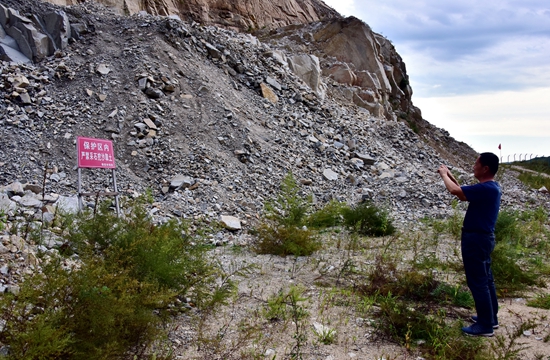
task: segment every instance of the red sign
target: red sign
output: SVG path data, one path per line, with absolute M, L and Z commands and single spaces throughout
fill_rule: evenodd
M 115 164 L 114 151 L 112 141 L 108 140 L 81 137 L 77 137 L 77 150 L 78 168 L 102 168 L 115 169 Z

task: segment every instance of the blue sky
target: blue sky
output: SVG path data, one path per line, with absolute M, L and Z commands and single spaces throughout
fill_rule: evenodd
M 323 0 L 329 5 L 345 16 L 353 15 L 365 21 L 374 31 L 387 37 L 394 45 L 406 64 L 413 92 L 413 103 L 421 109 L 424 118 L 433 124 L 449 131 L 452 136 L 471 145 L 478 152 L 491 151 L 502 156 L 504 161 L 527 154 L 550 156 L 550 0 L 499 1 L 493 0 L 463 0 L 459 1 L 437 0 L 412 1 L 398 0 L 375 1 L 369 0 Z M 497 148 L 502 143 L 502 154 Z

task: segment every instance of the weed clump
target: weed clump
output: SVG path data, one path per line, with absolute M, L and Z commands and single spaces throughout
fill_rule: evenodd
M 271 254 L 285 257 L 289 255 L 300 256 L 305 256 L 310 255 L 320 248 L 320 243 L 313 232 L 306 229 L 294 227 L 276 226 L 267 223 L 263 223 L 256 228 L 258 239 L 254 246 L 254 250 L 260 254 Z
M 321 229 L 339 226 L 343 223 L 343 219 L 342 212 L 349 207 L 344 203 L 332 200 L 320 209 L 312 213 L 307 217 L 306 222 L 307 226 L 313 229 Z
M 308 256 L 321 247 L 320 241 L 314 233 L 305 227 L 305 223 L 306 215 L 310 208 L 311 200 L 299 195 L 299 188 L 291 172 L 290 173 L 283 179 L 280 192 L 275 200 L 267 202 L 265 206 L 265 220 L 255 229 L 258 239 L 253 246 L 254 250 L 261 254 L 272 254 L 282 256 L 294 255 L 297 256 Z
M 367 275 L 368 284 L 358 287 L 361 293 L 368 296 L 394 296 L 411 301 L 422 301 L 426 304 L 448 303 L 467 308 L 471 308 L 475 305 L 469 291 L 460 286 L 452 286 L 443 282 L 437 281 L 431 271 L 419 271 L 413 268 L 405 268 L 399 269 L 395 260 L 381 257 L 378 257 L 375 265 Z
M 522 172 L 518 177 L 518 179 L 528 186 L 535 189 L 539 189 L 543 187 L 550 188 L 550 177 L 539 174 L 534 174 L 527 172 Z
M 380 307 L 378 328 L 389 337 L 398 341 L 409 350 L 416 345 L 428 358 L 453 360 L 454 359 L 475 359 L 479 351 L 484 348 L 480 338 L 465 337 L 460 330 L 461 325 L 458 321 L 453 327 L 446 323 L 446 310 L 431 311 L 420 306 L 413 308 L 407 303 L 389 293 L 388 295 L 378 297 L 378 303 Z
M 527 305 L 533 307 L 545 309 L 550 309 L 550 294 L 539 294 L 533 299 L 527 302 Z
M 270 321 L 290 322 L 293 326 L 293 338 L 295 341 L 291 350 L 290 359 L 303 359 L 302 349 L 305 345 L 307 341 L 307 320 L 310 315 L 306 305 L 308 298 L 305 294 L 306 290 L 302 285 L 291 285 L 288 291 L 281 290 L 276 294 L 269 298 L 263 315 Z
M 373 236 L 385 236 L 394 234 L 396 230 L 390 217 L 388 212 L 375 206 L 372 202 L 363 202 L 352 208 L 346 208 L 342 209 L 343 221 L 344 225 L 349 229 L 362 235 Z
M 527 211 L 522 213 L 505 209 L 499 213 L 495 229 L 496 246 L 492 254 L 492 269 L 497 287 L 499 292 L 509 295 L 523 291 L 529 286 L 536 285 L 544 285 L 539 279 L 536 266 L 530 265 L 524 261 L 526 254 L 533 254 L 538 251 L 546 249 L 548 245 L 547 232 L 543 225 L 541 226 L 544 222 L 546 215 L 544 211 L 540 209 L 533 211 Z M 539 238 L 545 238 L 545 241 L 535 240 Z

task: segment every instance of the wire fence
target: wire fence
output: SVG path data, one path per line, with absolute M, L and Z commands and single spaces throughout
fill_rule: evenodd
M 534 154 L 509 154 L 511 155 L 500 156 L 500 162 L 503 163 L 526 162 L 534 161 L 542 163 L 544 163 L 550 166 L 550 158 L 549 156 Z

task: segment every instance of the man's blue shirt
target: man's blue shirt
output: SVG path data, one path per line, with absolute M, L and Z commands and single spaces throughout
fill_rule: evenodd
M 488 181 L 483 183 L 479 183 L 471 186 L 462 186 L 461 188 L 466 198 L 469 203 L 467 211 L 464 219 L 463 226 L 464 231 L 469 232 L 494 233 L 495 226 L 498 215 L 501 197 L 501 190 L 499 184 L 494 181 Z

